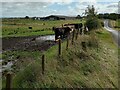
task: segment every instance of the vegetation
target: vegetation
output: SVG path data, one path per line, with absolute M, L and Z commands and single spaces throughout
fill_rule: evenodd
M 85 35 L 79 35 L 77 41 L 76 39 L 73 45 L 71 43 L 71 38 L 70 41 L 68 50 L 66 50 L 66 41 L 62 42 L 62 55 L 58 57 L 58 45 L 56 45 L 47 50 L 48 51 L 41 52 L 37 50 L 35 51 L 26 51 L 22 50 L 12 51 L 8 51 L 4 52 L 2 56 L 3 58 L 6 62 L 11 61 L 15 62 L 14 63 L 14 64 L 11 71 L 13 74 L 13 83 L 12 81 L 13 88 L 118 88 L 118 52 L 120 52 L 120 51 L 114 43 L 112 39 L 112 37 L 110 33 L 100 27 L 101 26 L 99 20 L 97 19 L 95 10 L 93 6 L 91 7 L 89 6 L 86 12 L 87 18 L 86 24 L 87 26 L 91 31 L 89 34 Z M 73 23 L 80 22 L 80 20 L 76 20 L 56 21 L 43 21 L 28 19 L 3 19 L 3 36 L 6 37 L 21 36 L 38 35 L 53 34 L 51 27 L 55 26 L 59 26 L 65 23 Z M 41 57 L 44 53 L 45 57 L 45 73 L 43 76 L 41 67 L 42 62 Z M 3 73 L 2 80 L 3 88 L 5 88 L 5 76 L 7 71 Z M 85 49 L 81 46 L 82 42 L 85 42 L 86 49 Z
M 110 13 L 106 13 L 104 14 L 100 14 L 96 15 L 99 17 L 97 18 L 103 19 L 107 19 L 116 20 L 120 18 L 120 14 L 112 13 L 108 14 Z
M 30 55 L 26 53 L 25 56 L 21 53 L 18 53 L 18 55 L 21 55 L 20 58 L 14 67 L 18 69 L 14 74 L 13 83 L 12 83 L 14 88 L 58 88 L 56 87 L 63 88 L 83 88 L 81 87 L 88 88 L 117 88 L 118 86 L 118 57 L 118 50 L 113 41 L 112 40 L 112 36 L 107 31 L 103 30 L 93 32 L 93 30 L 89 35 L 79 36 L 78 40 L 76 40 L 73 46 L 70 42 L 69 47 L 69 48 L 70 49 L 66 50 L 66 41 L 62 43 L 62 54 L 59 58 L 58 55 L 58 47 L 57 45 L 52 47 L 44 53 L 45 55 L 45 73 L 43 76 L 41 73 L 41 57 L 42 53 L 38 52 L 31 52 L 31 55 Z M 81 42 L 85 41 L 87 46 L 87 50 L 86 51 L 82 48 L 81 43 Z M 4 79 L 4 75 L 3 77 L 3 87 L 5 82 Z M 13 52 L 16 53 L 17 53 L 18 52 Z M 16 54 L 14 55 L 17 56 Z M 8 56 L 7 54 L 6 57 Z
M 24 36 L 28 36 L 43 35 L 54 34 L 53 30 L 52 32 L 52 27 L 55 26 L 60 26 L 65 23 L 69 23 L 73 22 L 71 23 L 76 23 L 80 22 L 80 19 L 72 20 L 64 20 L 58 21 L 60 20 L 56 21 L 43 21 L 39 20 L 27 19 L 20 19 L 14 18 L 16 19 L 3 19 L 2 22 L 2 37 L 15 37 Z M 32 28 L 29 28 L 30 27 Z
M 87 18 L 86 25 L 87 26 L 89 30 L 99 29 L 103 24 L 104 23 L 100 22 L 97 18 L 89 18 L 88 20 Z
M 93 5 L 92 6 L 88 6 L 86 11 L 85 12 L 86 16 L 87 15 L 86 25 L 90 31 L 91 30 L 101 28 L 101 24 L 97 17 L 97 11 L 96 13 L 95 9 Z
M 120 19 L 116 19 L 118 20 L 110 20 L 109 25 L 110 27 L 115 29 L 116 30 L 120 30 Z

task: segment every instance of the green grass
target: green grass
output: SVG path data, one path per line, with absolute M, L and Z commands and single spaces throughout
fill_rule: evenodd
M 118 20 L 110 20 L 110 23 L 113 29 L 114 28 L 116 30 L 120 30 L 120 19 L 116 19 Z
M 117 26 L 120 26 L 120 19 L 118 19 L 117 22 Z
M 22 58 L 24 62 L 20 64 L 18 62 L 18 67 L 19 65 L 21 66 L 19 72 L 16 72 L 13 79 L 13 83 L 12 83 L 14 88 L 58 88 L 56 87 L 63 88 L 80 88 L 84 87 L 89 88 L 117 88 L 118 86 L 118 49 L 114 42 L 112 41 L 112 37 L 109 32 L 108 32 L 104 30 L 99 30 L 101 31 L 96 31 L 96 32 L 89 35 L 81 36 L 80 35 L 77 41 L 76 41 L 74 45 L 70 44 L 69 43 L 69 48 L 66 52 L 66 41 L 62 43 L 62 54 L 59 58 L 58 53 L 58 45 L 52 47 L 48 50 L 46 52 L 42 52 L 45 54 L 45 73 L 43 76 L 41 73 L 41 57 L 42 53 L 37 52 L 31 53 L 31 57 L 30 58 L 29 54 L 25 54 L 26 59 Z M 83 41 L 85 41 L 87 45 L 87 49 L 85 52 L 82 48 L 81 43 Z M 24 55 L 19 52 L 18 54 L 22 55 Z M 28 61 L 27 64 L 24 60 Z
M 69 23 L 78 23 L 81 21 L 79 20 L 64 20 L 48 21 L 34 20 L 32 19 L 2 19 L 2 37 L 13 37 L 26 36 L 41 35 L 55 34 L 54 33 L 52 30 L 52 27 L 55 26 L 61 26 L 62 24 Z M 32 27 L 32 29 L 29 29 L 29 27 Z

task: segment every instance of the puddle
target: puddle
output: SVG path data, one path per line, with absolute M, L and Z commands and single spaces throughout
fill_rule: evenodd
M 0 63 L 2 63 L 2 61 L 4 60 L 0 59 Z
M 1 63 L 0 68 L 0 73 L 4 71 L 5 70 L 11 70 L 11 66 L 14 64 L 12 62 L 8 62 L 7 65 L 2 65 Z M 2 60 L 0 60 L 0 61 L 4 61 Z
M 54 40 L 55 42 L 55 35 L 45 35 L 47 36 L 42 36 L 28 37 L 18 37 L 6 38 L 8 39 L 4 38 L 3 39 L 3 48 L 2 46 L 3 51 L 0 51 L 0 53 L 5 53 L 3 52 L 8 51 L 11 50 L 9 51 L 14 50 L 25 50 L 29 51 L 32 50 L 30 51 L 37 50 L 41 50 L 39 51 L 43 50 L 43 51 L 48 49 L 50 47 L 54 45 L 55 44 Z M 0 65 L 1 63 L 0 68 L 0 73 L 4 71 L 5 70 L 9 70 L 13 69 L 11 67 L 13 64 L 13 62 L 8 62 L 7 65 L 2 65 L 2 61 L 5 61 L 1 59 L 0 60 Z M 33 40 L 33 41 L 30 40 L 34 39 Z
M 45 40 L 49 40 L 54 41 L 55 39 L 55 35 L 49 35 L 47 36 L 41 36 L 36 38 L 37 41 L 42 40 L 47 41 Z
M 7 65 L 2 65 L 3 70 L 4 68 L 7 69 L 12 68 L 10 67 L 14 64 L 12 62 L 8 62 Z

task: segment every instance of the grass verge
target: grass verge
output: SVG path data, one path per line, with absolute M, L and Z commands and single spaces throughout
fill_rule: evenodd
M 62 88 L 118 88 L 118 49 L 116 45 L 115 45 L 109 32 L 108 32 L 104 30 L 98 30 L 100 31 L 93 32 L 92 31 L 90 35 L 82 35 L 78 37 L 73 46 L 70 42 L 68 51 L 67 49 L 66 51 L 66 42 L 65 40 L 62 44 L 62 54 L 59 58 L 58 53 L 58 47 L 57 45 L 52 47 L 44 53 L 45 55 L 45 73 L 43 76 L 41 73 L 41 56 L 40 56 L 36 53 L 39 56 L 38 59 L 34 59 L 30 60 L 32 61 L 31 63 L 27 63 L 28 65 L 20 70 L 18 70 L 20 71 L 15 73 L 12 84 L 14 88 Z M 86 42 L 86 49 L 85 51 L 81 45 L 82 41 Z

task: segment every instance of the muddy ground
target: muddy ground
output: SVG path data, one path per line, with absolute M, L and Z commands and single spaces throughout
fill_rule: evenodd
M 45 51 L 51 47 L 52 46 L 57 44 L 54 40 L 54 38 L 55 40 L 54 35 L 48 35 L 46 36 L 39 36 L 23 37 L 16 37 L 2 38 L 2 53 L 6 52 L 7 51 L 15 51 L 19 50 L 30 51 L 30 52 L 35 51 Z M 5 59 L 5 61 L 2 59 L 0 59 L 0 60 L 2 63 L 2 67 L 0 69 L 0 73 L 3 72 L 5 72 L 7 70 L 11 70 L 11 68 L 14 64 L 15 66 L 15 61 L 8 60 L 7 62 Z M 16 59 L 18 60 L 16 61 L 22 61 L 20 60 Z
M 16 50 L 23 50 L 32 51 L 36 50 L 43 51 L 47 50 L 47 49 L 56 44 L 54 40 L 54 36 L 52 34 L 52 39 L 51 40 L 51 36 L 50 34 L 48 37 L 47 35 L 47 39 L 42 38 L 40 38 L 44 36 L 39 36 L 25 37 L 14 37 L 6 38 L 2 38 L 2 51 L 5 52 L 3 51 L 8 51 L 11 50 L 9 51 Z M 50 36 L 50 40 L 49 37 L 49 36 Z

